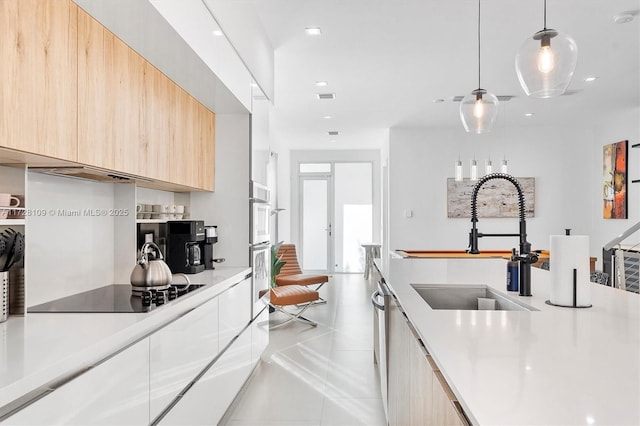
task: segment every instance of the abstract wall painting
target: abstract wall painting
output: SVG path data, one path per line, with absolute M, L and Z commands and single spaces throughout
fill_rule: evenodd
M 479 218 L 514 218 L 519 217 L 518 195 L 514 186 L 509 182 L 502 180 L 491 180 L 484 184 L 477 197 L 477 212 Z M 466 178 L 462 181 L 456 181 L 452 178 L 447 178 L 447 218 L 471 218 L 471 198 L 473 190 L 477 182 Z M 535 205 L 535 178 L 529 177 L 518 177 L 517 179 L 522 189 L 525 201 L 525 214 L 526 218 L 534 217 Z
M 624 140 L 613 144 L 605 145 L 603 149 L 603 219 L 627 219 L 627 163 L 628 141 Z

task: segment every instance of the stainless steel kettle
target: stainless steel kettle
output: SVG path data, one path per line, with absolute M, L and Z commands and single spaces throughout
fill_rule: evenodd
M 142 247 L 140 257 L 130 276 L 130 281 L 132 286 L 149 288 L 160 287 L 165 287 L 171 284 L 172 280 L 172 274 L 166 263 L 164 262 L 162 254 L 158 246 L 152 242 L 146 242 Z M 152 248 L 156 254 L 156 258 L 149 260 L 149 254 Z

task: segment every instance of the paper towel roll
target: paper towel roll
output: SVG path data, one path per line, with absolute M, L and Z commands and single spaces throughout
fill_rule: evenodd
M 574 301 L 573 286 L 573 270 L 577 269 L 577 307 L 587 307 L 591 305 L 590 278 L 589 236 L 581 235 L 551 235 L 550 240 L 550 265 L 551 281 L 550 302 L 555 305 L 568 306 L 573 306 Z

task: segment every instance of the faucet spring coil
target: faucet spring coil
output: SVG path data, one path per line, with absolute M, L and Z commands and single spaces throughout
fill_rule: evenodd
M 472 196 L 471 207 L 472 222 L 478 222 L 477 213 L 477 196 L 480 189 L 486 182 L 496 179 L 502 179 L 508 181 L 514 185 L 518 193 L 519 215 L 520 221 L 525 221 L 525 204 L 524 195 L 520 185 L 516 178 L 508 174 L 502 173 L 493 173 L 484 176 L 478 181 L 473 190 Z

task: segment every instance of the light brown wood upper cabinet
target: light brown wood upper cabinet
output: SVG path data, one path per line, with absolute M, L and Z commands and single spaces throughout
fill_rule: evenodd
M 170 141 L 171 162 L 170 167 L 170 178 L 172 182 L 207 190 L 214 190 L 214 129 L 215 121 L 214 114 L 182 89 L 178 88 L 174 111 L 174 132 Z
M 200 125 L 199 152 L 197 152 L 194 160 L 197 166 L 196 167 L 198 187 L 204 189 L 214 191 L 215 159 L 215 115 L 207 108 L 200 103 L 198 109 L 199 115 L 198 122 Z
M 144 117 L 145 121 L 142 139 L 141 156 L 146 159 L 146 176 L 155 179 L 166 181 L 171 181 L 170 166 L 173 162 L 169 157 L 171 143 L 175 129 L 175 115 L 173 111 L 178 92 L 178 88 L 171 80 L 149 63 L 145 61 L 144 72 Z
M 144 80 L 145 60 L 84 11 L 78 11 L 78 162 L 89 165 L 146 177 L 146 162 L 139 155 L 144 143 L 145 110 L 144 97 Z
M 81 9 L 78 13 L 78 44 L 79 48 L 78 71 L 78 161 L 85 164 L 198 189 L 213 190 L 214 128 L 214 114 Z
M 214 114 L 138 54 L 92 17 L 69 0 L 0 0 L 0 80 L 3 84 L 0 99 L 0 147 L 7 148 L 73 162 L 167 183 L 174 190 L 176 184 L 188 189 L 214 190 Z
M 76 132 L 77 114 L 77 42 L 76 37 L 78 7 L 69 0 L 0 0 L 0 80 L 2 84 L 2 95 L 0 99 L 0 146 L 72 161 L 77 159 L 77 136 Z

